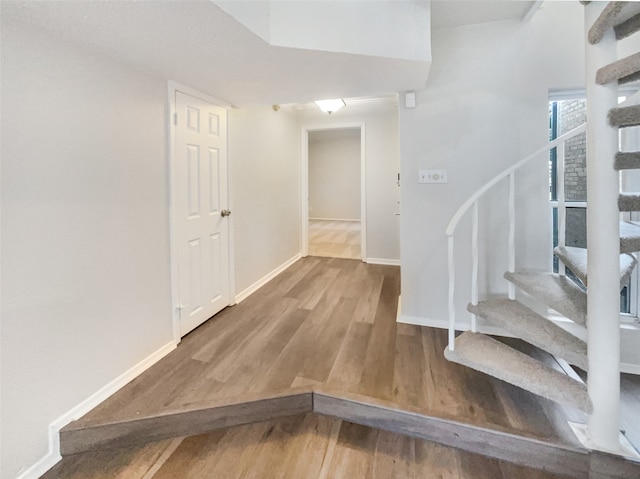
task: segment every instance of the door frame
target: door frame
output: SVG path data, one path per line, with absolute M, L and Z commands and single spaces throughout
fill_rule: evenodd
M 231 105 L 207 94 L 174 81 L 168 80 L 168 101 L 166 111 L 166 124 L 168 175 L 169 231 L 172 320 L 173 338 L 177 345 L 181 340 L 179 297 L 178 252 L 178 243 L 174 234 L 174 216 L 176 209 L 174 192 L 176 191 L 175 176 L 175 145 L 176 125 L 175 121 L 176 115 L 176 92 L 180 92 L 206 101 L 215 105 L 229 110 Z M 233 214 L 227 218 L 228 222 L 228 240 L 229 270 L 228 274 L 229 286 L 230 305 L 235 303 L 235 269 L 233 231 Z M 229 161 L 228 132 L 227 128 L 227 202 L 229 209 L 233 211 L 230 192 L 231 162 Z
M 365 122 L 349 122 L 344 123 L 313 125 L 308 125 L 302 126 L 301 137 L 301 185 L 300 189 L 301 193 L 300 201 L 301 213 L 301 253 L 303 257 L 308 256 L 308 246 L 309 200 L 309 153 L 308 149 L 309 137 L 309 132 L 316 131 L 324 131 L 350 129 L 360 129 L 360 188 L 361 196 L 360 213 L 361 235 L 361 260 L 366 263 L 367 262 L 366 219 L 367 194 L 366 187 L 366 138 L 365 132 L 366 128 Z

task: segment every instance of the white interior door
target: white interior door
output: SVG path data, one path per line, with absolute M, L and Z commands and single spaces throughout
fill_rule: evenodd
M 230 304 L 229 269 L 229 241 L 227 177 L 227 147 L 226 110 L 201 99 L 176 91 L 175 153 L 173 158 L 172 173 L 174 218 L 173 237 L 177 244 L 178 290 L 180 317 L 180 334 L 183 336 Z

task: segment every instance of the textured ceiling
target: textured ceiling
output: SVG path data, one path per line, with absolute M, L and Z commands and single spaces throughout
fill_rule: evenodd
M 17 23 L 51 32 L 55 35 L 104 53 L 160 77 L 173 80 L 208 93 L 232 105 L 245 107 L 249 106 L 292 103 L 305 103 L 315 99 L 342 97 L 376 96 L 399 91 L 424 88 L 428 72 L 429 63 L 404 60 L 296 49 L 270 46 L 209 1 L 85 1 L 17 2 L 1 0 L 2 24 Z
M 524 0 L 497 1 L 473 0 L 433 0 L 431 3 L 431 9 L 432 29 L 438 29 L 455 27 L 467 25 L 499 21 L 522 20 L 535 4 L 540 2 Z
M 396 92 L 425 88 L 430 63 L 424 62 L 269 46 L 266 42 L 243 26 L 209 0 L 167 1 L 162 0 L 144 1 L 102 0 L 18 1 L 1 0 L 2 25 L 17 24 L 48 31 L 55 35 L 135 66 L 161 78 L 173 80 L 210 94 L 232 105 L 243 107 L 275 104 L 306 103 L 315 99 L 343 97 L 374 97 Z M 433 1 L 432 18 L 435 27 L 444 28 L 459 24 L 520 18 L 533 2 Z

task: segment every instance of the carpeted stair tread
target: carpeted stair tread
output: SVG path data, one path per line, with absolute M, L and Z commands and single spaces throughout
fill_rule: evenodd
M 557 402 L 573 406 L 585 412 L 591 412 L 591 405 L 586 386 L 564 374 L 490 337 L 478 333 L 466 332 L 456 338 L 454 351 L 445 348 L 445 357 L 450 361 L 455 362 L 490 375 L 531 392 Z
M 596 83 L 600 85 L 607 84 L 611 82 L 620 80 L 635 74 L 640 70 L 640 53 L 636 53 L 624 58 L 616 61 L 599 69 L 596 74 Z
M 640 225 L 633 222 L 621 221 L 620 224 L 620 253 L 631 253 L 640 251 Z
M 616 153 L 614 164 L 614 168 L 617 170 L 636 169 L 640 169 L 640 150 L 635 152 L 620 152 Z
M 587 269 L 587 249 L 573 247 L 562 246 L 554 248 L 554 253 L 580 280 L 586 286 L 588 286 Z M 634 256 L 624 253 L 620 255 L 620 288 L 622 289 L 626 283 L 637 262 Z
M 571 280 L 569 278 L 553 273 L 515 273 L 505 272 L 504 277 L 525 292 L 578 324 L 586 326 L 587 301 L 586 293 Z
M 589 43 L 596 44 L 601 41 L 607 31 L 611 28 L 626 22 L 640 12 L 640 5 L 624 1 L 613 1 L 608 3 L 590 29 L 587 36 Z
M 528 308 L 518 301 L 507 299 L 483 300 L 476 305 L 468 304 L 468 311 L 485 319 L 491 324 L 510 332 L 527 342 L 556 356 L 560 357 L 584 370 L 588 370 L 587 349 L 586 343 L 549 320 Z
M 612 108 L 608 114 L 608 119 L 609 125 L 616 127 L 628 127 L 640 125 L 640 105 L 634 105 L 632 106 Z
M 640 192 L 635 192 L 631 193 L 620 193 L 618 200 L 618 207 L 621 212 L 631 212 L 640 211 Z
M 640 14 L 636 14 L 630 18 L 626 21 L 614 27 L 615 34 L 617 41 L 627 37 L 640 30 Z

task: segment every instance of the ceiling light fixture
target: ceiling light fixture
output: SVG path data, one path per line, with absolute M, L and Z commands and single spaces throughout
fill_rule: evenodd
M 346 105 L 343 99 L 330 99 L 329 100 L 325 100 L 313 101 L 323 112 L 330 114 L 340 109 Z

